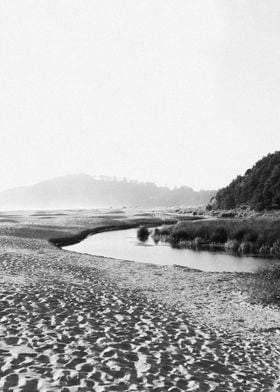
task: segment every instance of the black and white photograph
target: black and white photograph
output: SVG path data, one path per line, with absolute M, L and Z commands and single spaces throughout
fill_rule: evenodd
M 0 392 L 280 392 L 280 2 L 276 0 L 0 0 Z

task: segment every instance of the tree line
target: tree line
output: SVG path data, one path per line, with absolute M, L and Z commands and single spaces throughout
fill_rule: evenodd
M 217 208 L 224 209 L 229 209 L 236 208 L 243 205 L 247 205 L 256 210 L 261 211 L 265 209 L 271 210 L 274 209 L 280 209 L 280 151 L 275 151 L 277 152 L 269 154 L 257 162 L 252 168 L 247 170 L 243 176 L 238 176 L 226 187 L 218 191 L 216 197 Z

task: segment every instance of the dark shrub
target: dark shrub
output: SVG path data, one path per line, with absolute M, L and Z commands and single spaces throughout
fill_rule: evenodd
M 148 238 L 150 233 L 149 232 L 148 228 L 145 226 L 140 226 L 137 231 L 137 238 L 141 241 L 143 242 L 147 241 Z
M 219 227 L 217 228 L 216 228 L 212 236 L 211 237 L 211 241 L 214 242 L 219 243 L 223 243 L 227 242 L 227 239 L 228 237 L 226 229 L 223 227 Z
M 179 246 L 179 241 L 180 241 L 176 236 L 172 235 L 170 237 L 170 244 L 172 248 L 178 248 Z
M 277 241 L 277 240 L 279 237 L 276 233 L 272 232 L 267 232 L 265 236 L 266 242 L 269 246 L 273 246 L 274 242 Z
M 245 229 L 240 229 L 236 230 L 234 233 L 233 231 L 232 238 L 233 239 L 234 239 L 240 242 L 243 240 L 244 236 L 246 233 Z
M 243 238 L 245 242 L 256 242 L 258 238 L 258 234 L 254 230 L 250 230 L 246 232 Z
M 203 239 L 204 240 L 209 240 L 210 236 L 209 233 L 209 229 L 206 227 L 201 226 L 201 227 L 198 228 L 195 232 L 196 237 L 199 237 Z
M 151 235 L 153 239 L 156 244 L 159 242 L 160 238 L 160 232 L 159 228 L 155 228 L 152 233 L 152 235 Z
M 262 233 L 260 234 L 259 234 L 256 242 L 258 247 L 260 248 L 263 245 L 267 243 L 267 239 L 265 235 Z

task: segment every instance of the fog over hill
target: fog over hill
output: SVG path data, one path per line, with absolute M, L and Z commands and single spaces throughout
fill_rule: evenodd
M 153 183 L 149 183 L 105 178 L 97 179 L 85 174 L 78 174 L 76 175 L 69 175 L 38 183 L 31 186 L 19 187 L 0 192 L 0 209 L 46 209 L 69 208 L 121 207 L 123 206 L 132 207 L 154 207 L 177 206 L 195 206 L 207 203 L 212 196 L 217 192 L 213 191 L 194 191 L 192 188 L 185 186 L 173 189 L 158 186 Z

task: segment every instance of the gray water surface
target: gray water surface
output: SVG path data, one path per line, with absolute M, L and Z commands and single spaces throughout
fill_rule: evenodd
M 223 253 L 204 251 L 197 251 L 186 249 L 172 249 L 169 244 L 160 242 L 156 245 L 151 237 L 144 244 L 137 239 L 137 229 L 130 229 L 128 230 L 120 230 L 101 233 L 87 237 L 86 239 L 77 244 L 65 247 L 68 250 L 83 253 L 133 261 L 163 265 L 179 265 L 199 269 L 205 271 L 221 272 L 225 271 L 230 272 L 255 272 L 258 268 L 270 265 L 279 261 L 262 258 L 248 257 L 245 256 L 241 257 Z

